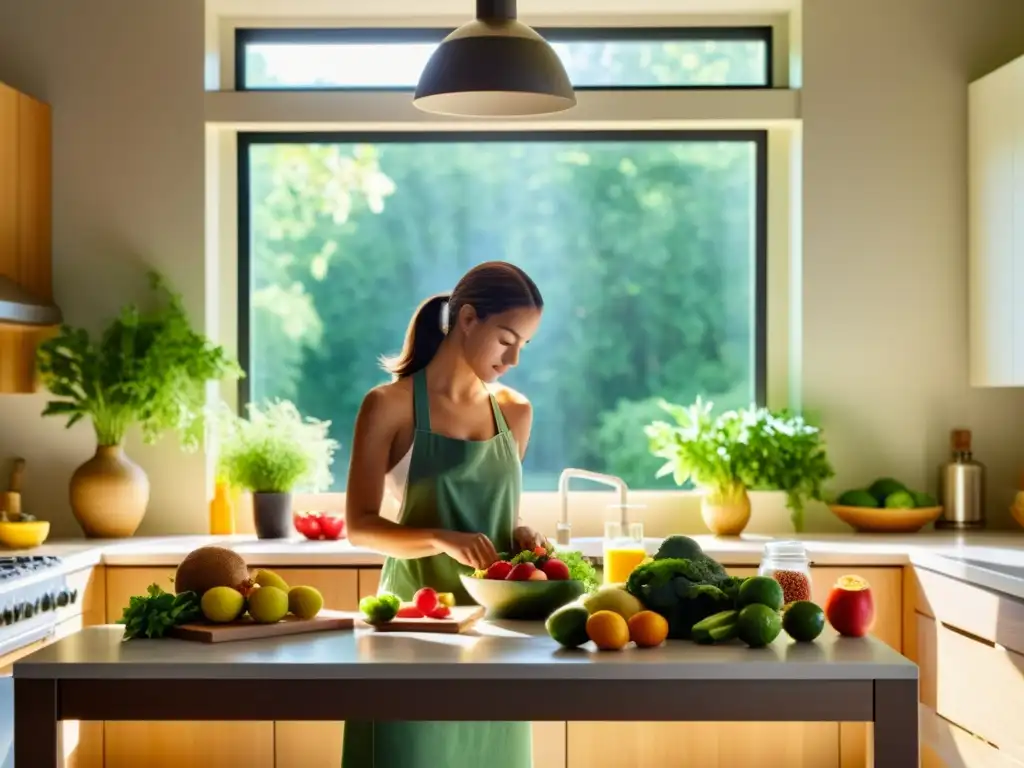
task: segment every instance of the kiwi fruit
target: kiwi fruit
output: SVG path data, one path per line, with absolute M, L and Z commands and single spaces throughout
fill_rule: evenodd
M 239 591 L 231 587 L 219 586 L 206 591 L 202 596 L 200 603 L 201 610 L 206 619 L 214 623 L 226 623 L 236 620 L 245 610 L 245 599 Z
M 274 586 L 261 586 L 252 591 L 248 599 L 248 613 L 256 623 L 275 623 L 281 620 L 288 613 L 289 607 L 288 593 Z
M 253 580 L 254 583 L 262 587 L 271 586 L 282 590 L 288 592 L 290 588 L 283 578 L 274 572 L 267 569 L 258 569 Z
M 181 562 L 176 571 L 174 585 L 175 593 L 193 592 L 201 597 L 208 591 L 216 587 L 223 586 L 239 589 L 248 581 L 249 573 L 245 561 L 238 553 L 226 548 L 212 545 L 198 548 L 189 553 Z
M 323 606 L 323 598 L 320 592 L 312 586 L 298 586 L 291 589 L 288 594 L 288 607 L 290 612 L 300 619 L 312 619 L 319 613 Z

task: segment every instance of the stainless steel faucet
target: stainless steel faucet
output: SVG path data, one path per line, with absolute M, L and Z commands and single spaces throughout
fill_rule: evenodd
M 568 517 L 568 501 L 569 479 L 574 478 L 586 479 L 618 489 L 622 519 L 624 526 L 627 521 L 627 500 L 628 488 L 626 482 L 619 477 L 577 468 L 567 468 L 562 471 L 559 480 L 559 495 L 561 512 L 560 519 L 556 531 L 556 546 L 569 546 L 571 539 L 571 528 Z

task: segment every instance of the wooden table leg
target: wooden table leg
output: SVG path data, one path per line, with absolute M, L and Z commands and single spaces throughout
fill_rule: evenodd
M 918 680 L 896 680 L 876 681 L 874 685 L 874 768 L 916 768 L 920 765 L 919 748 Z
M 16 678 L 14 680 L 14 745 L 15 765 L 36 768 L 58 768 L 60 763 L 58 752 L 58 710 L 57 685 L 55 680 Z

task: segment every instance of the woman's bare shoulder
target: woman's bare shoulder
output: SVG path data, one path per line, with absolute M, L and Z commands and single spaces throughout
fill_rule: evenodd
M 364 415 L 382 423 L 397 426 L 410 419 L 412 415 L 412 389 L 411 380 L 406 378 L 376 386 L 368 391 L 364 397 L 361 410 Z
M 512 388 L 502 384 L 495 383 L 490 385 L 490 389 L 510 424 L 514 428 L 514 422 L 528 421 L 532 416 L 532 406 L 528 398 L 523 394 Z

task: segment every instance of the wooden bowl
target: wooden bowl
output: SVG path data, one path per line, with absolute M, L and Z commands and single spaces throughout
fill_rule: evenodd
M 462 583 L 472 599 L 486 609 L 486 617 L 491 619 L 544 620 L 557 609 L 582 596 L 586 592 L 582 581 L 573 580 L 517 581 L 478 578 L 468 575 L 460 575 Z
M 0 544 L 8 548 L 17 550 L 24 549 L 30 549 L 41 545 L 48 537 L 51 524 L 47 521 L 34 521 L 18 522 L 0 521 Z
M 919 531 L 921 528 L 937 519 L 944 508 L 940 506 L 899 509 L 844 506 L 842 505 L 829 505 L 830 510 L 839 518 L 859 532 L 872 533 L 910 533 Z

